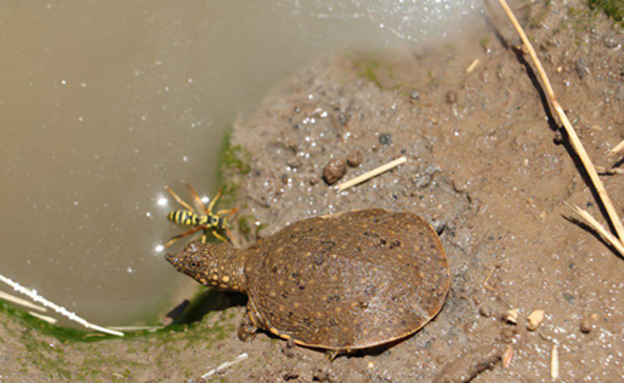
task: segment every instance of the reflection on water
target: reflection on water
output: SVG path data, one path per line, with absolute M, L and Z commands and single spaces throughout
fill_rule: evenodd
M 0 241 L 1 273 L 39 291 L 43 295 L 94 322 L 118 326 L 164 310 L 174 289 L 183 279 L 154 248 L 182 230 L 171 225 L 164 217 L 169 210 L 178 208 L 163 188 L 167 184 L 184 193 L 182 179 L 191 182 L 204 197 L 215 192 L 216 161 L 224 130 L 238 112 L 256 103 L 272 84 L 322 53 L 349 46 L 387 48 L 428 34 L 439 35 L 457 20 L 441 14 L 440 9 L 458 17 L 459 11 L 449 9 L 449 1 L 401 1 L 275 2 L 169 1 L 131 2 L 94 0 L 89 2 L 4 2 L 0 7 L 0 38 L 3 54 L 3 69 L 0 73 L 0 179 L 0 195 L 3 201 Z M 467 12 L 469 2 L 456 1 Z M 445 26 L 439 20 L 454 20 Z

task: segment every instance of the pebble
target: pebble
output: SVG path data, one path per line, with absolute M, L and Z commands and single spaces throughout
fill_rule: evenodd
M 447 104 L 455 104 L 457 101 L 457 94 L 456 92 L 451 90 L 446 93 L 446 97 L 445 99 Z
M 517 324 L 518 312 L 518 308 L 514 309 L 507 310 L 503 316 L 503 318 L 506 322 L 514 324 Z
M 493 311 L 492 307 L 486 304 L 480 307 L 479 311 L 482 316 L 487 318 L 492 316 L 493 315 Z
M 515 337 L 518 333 L 517 328 L 513 327 L 506 327 L 501 333 L 502 337 L 505 342 L 511 342 Z
M 623 85 L 621 86 L 620 86 L 615 96 L 615 98 L 621 101 L 624 101 L 624 85 Z
M 581 320 L 580 325 L 580 331 L 584 333 L 588 333 L 592 330 L 593 326 L 592 320 L 588 317 L 585 317 Z
M 605 47 L 610 49 L 618 47 L 620 45 L 617 40 L 612 37 L 613 36 L 607 36 L 604 40 L 604 45 Z
M 352 167 L 356 167 L 362 163 L 363 159 L 362 153 L 358 150 L 355 150 L 350 153 L 349 154 L 346 161 L 348 165 Z
M 587 75 L 591 73 L 589 67 L 585 61 L 581 58 L 579 58 L 575 63 L 575 68 L 579 77 L 582 79 Z
M 346 165 L 344 161 L 340 159 L 331 159 L 323 169 L 323 178 L 328 185 L 333 185 L 342 177 L 346 174 Z
M 302 163 L 299 157 L 295 157 L 290 159 L 287 161 L 287 164 L 290 168 L 295 169 L 300 167 Z
M 527 318 L 528 322 L 527 325 L 527 329 L 530 331 L 535 331 L 539 326 L 544 319 L 545 315 L 545 314 L 544 310 L 534 310 Z
M 391 134 L 387 133 L 383 133 L 385 134 L 380 134 L 379 139 L 379 143 L 382 145 L 387 146 L 392 144 L 392 141 Z

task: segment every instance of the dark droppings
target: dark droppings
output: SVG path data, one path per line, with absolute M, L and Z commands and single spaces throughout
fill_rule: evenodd
M 379 138 L 379 142 L 381 145 L 388 146 L 392 144 L 392 138 L 391 134 L 387 133 L 383 133 L 385 134 L 380 134 Z

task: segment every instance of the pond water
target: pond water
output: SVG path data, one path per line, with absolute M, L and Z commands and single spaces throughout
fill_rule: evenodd
M 90 1 L 4 2 L 0 7 L 0 38 L 3 54 L 3 69 L 0 75 L 0 195 L 4 219 L 0 223 L 0 272 L 93 322 L 105 325 L 126 325 L 154 319 L 172 304 L 171 297 L 184 279 L 165 260 L 156 247 L 183 230 L 165 220 L 166 212 L 177 207 L 162 187 L 169 185 L 187 199 L 181 179 L 192 183 L 204 197 L 216 192 L 217 157 L 223 143 L 223 134 L 238 113 L 256 104 L 273 84 L 322 54 L 354 47 L 378 50 L 454 36 L 468 25 L 482 22 L 473 1 L 189 1 L 183 3 L 163 0 L 136 2 L 94 0 Z

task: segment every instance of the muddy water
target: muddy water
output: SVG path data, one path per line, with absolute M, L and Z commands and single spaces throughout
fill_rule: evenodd
M 173 290 L 184 279 L 164 262 L 157 246 L 180 231 L 163 217 L 175 204 L 166 198 L 164 184 L 182 191 L 181 178 L 194 184 L 203 196 L 214 194 L 217 154 L 221 148 L 223 133 L 236 114 L 257 102 L 275 82 L 322 53 L 353 46 L 379 50 L 451 34 L 477 13 L 467 2 L 376 2 L 260 2 L 190 2 L 154 1 L 147 3 L 92 1 L 88 3 L 66 1 L 58 2 L 6 2 L 0 6 L 0 41 L 3 53 L 0 77 L 0 197 L 3 201 L 0 228 L 0 272 L 90 320 L 109 325 L 130 324 L 168 308 Z

